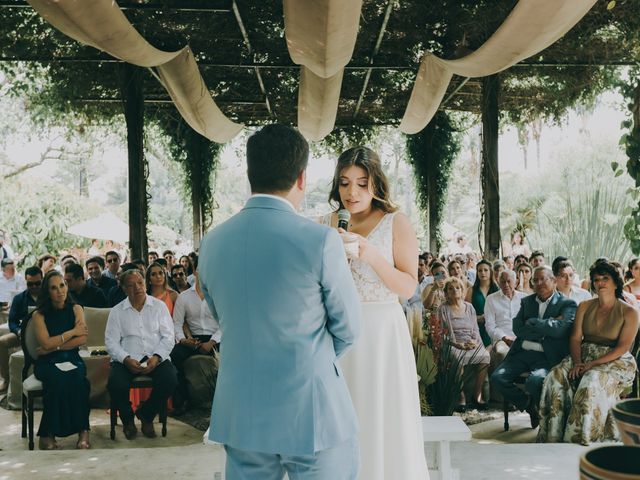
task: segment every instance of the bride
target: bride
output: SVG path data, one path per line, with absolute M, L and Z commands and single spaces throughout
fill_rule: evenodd
M 408 328 L 398 297 L 408 298 L 412 296 L 417 284 L 418 248 L 415 234 L 407 217 L 399 212 L 389 199 L 389 187 L 377 154 L 367 147 L 354 147 L 342 153 L 338 159 L 329 199 L 332 205 L 350 212 L 349 232 L 355 234 L 359 245 L 358 254 L 350 259 L 351 270 L 361 299 L 363 324 L 361 337 L 355 345 L 340 361 L 359 420 L 359 437 L 362 465 L 360 478 L 364 480 L 423 480 L 429 477 L 424 455 L 416 367 Z M 336 227 L 338 218 L 336 211 L 324 218 L 323 223 Z

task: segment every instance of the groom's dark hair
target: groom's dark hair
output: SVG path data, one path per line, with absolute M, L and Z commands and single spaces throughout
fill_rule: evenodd
M 298 131 L 291 127 L 279 124 L 270 124 L 253 134 L 247 142 L 247 171 L 252 193 L 287 192 L 292 188 L 297 178 L 307 167 L 309 152 L 309 147 L 307 142 Z

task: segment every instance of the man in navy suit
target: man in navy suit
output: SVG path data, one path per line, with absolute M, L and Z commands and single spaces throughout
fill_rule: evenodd
M 552 367 L 559 363 L 569 352 L 568 338 L 572 328 L 577 307 L 575 302 L 557 292 L 552 268 L 542 265 L 534 270 L 533 280 L 535 293 L 522 299 L 520 309 L 513 321 L 513 330 L 517 337 L 504 361 L 491 375 L 491 383 L 503 397 L 522 411 L 527 411 L 530 415 L 532 428 L 536 428 L 539 422 L 538 408 L 543 382 Z M 524 392 L 514 384 L 514 380 L 525 372 L 530 374 L 526 380 Z

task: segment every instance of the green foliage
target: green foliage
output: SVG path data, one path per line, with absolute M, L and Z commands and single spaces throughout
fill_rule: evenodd
M 183 186 L 189 198 L 194 191 L 200 192 L 200 204 L 202 209 L 203 227 L 205 232 L 211 224 L 214 205 L 214 194 L 212 186 L 212 178 L 215 172 L 223 146 L 207 139 L 196 132 L 180 117 L 175 114 L 171 115 L 165 111 L 157 113 L 156 119 L 161 129 L 171 140 L 168 145 L 169 150 L 173 159 L 182 165 L 184 173 Z
M 3 193 L 3 208 L 7 213 L 3 218 L 3 228 L 10 233 L 12 249 L 19 255 L 24 255 L 19 264 L 20 269 L 35 264 L 38 257 L 45 253 L 50 253 L 57 256 L 63 251 L 68 251 L 70 246 L 87 247 L 91 244 L 89 239 L 67 234 L 67 229 L 72 225 L 87 218 L 87 214 L 99 210 L 57 184 L 36 184 L 32 181 L 28 187 L 18 182 L 10 184 L 0 182 L 0 189 Z
M 630 253 L 629 243 L 624 237 L 627 208 L 628 202 L 625 197 L 625 189 L 613 183 L 605 183 L 596 179 L 588 188 L 563 191 L 558 198 L 552 198 L 548 200 L 553 207 L 551 211 L 541 210 L 533 237 L 534 245 L 543 247 L 549 258 L 559 255 L 567 256 L 573 261 L 578 271 L 584 274 L 596 258 L 605 256 L 614 260 L 625 261 Z
M 631 117 L 623 122 L 621 127 L 629 130 L 621 137 L 620 144 L 624 147 L 627 158 L 626 167 L 629 175 L 634 181 L 636 188 L 628 191 L 631 194 L 635 204 L 624 227 L 624 232 L 627 239 L 630 243 L 631 249 L 635 255 L 640 254 L 640 199 L 638 193 L 640 186 L 640 84 L 636 80 L 636 84 L 628 84 L 620 83 L 619 89 L 629 103 L 628 105 Z M 636 67 L 631 70 L 629 78 L 637 79 L 640 72 L 640 68 Z M 621 171 L 618 165 L 611 165 L 615 170 Z
M 434 382 L 427 388 L 427 397 L 434 415 L 439 416 L 451 416 L 459 400 L 462 389 L 466 379 L 466 372 L 461 362 L 461 357 L 457 355 L 449 337 L 445 335 L 443 339 L 437 362 L 437 373 Z M 469 363 L 471 364 L 480 350 L 475 350 L 471 356 Z
M 453 162 L 460 149 L 460 137 L 456 126 L 450 115 L 443 111 L 439 111 L 423 131 L 413 135 L 407 136 L 407 148 L 408 158 L 414 169 L 415 181 L 419 205 L 423 213 L 429 212 L 429 199 L 432 195 L 437 203 L 436 211 L 429 214 L 435 218 L 435 224 L 438 231 L 429 233 L 436 236 L 439 248 L 443 243 L 442 235 L 439 230 L 442 221 Z M 426 223 L 430 223 L 426 217 Z

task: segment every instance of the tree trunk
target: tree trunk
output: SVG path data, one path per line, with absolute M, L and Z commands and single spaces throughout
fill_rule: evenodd
M 146 259 L 148 250 L 147 237 L 147 222 L 148 214 L 147 191 L 147 167 L 144 155 L 144 108 L 143 85 L 143 69 L 127 63 L 122 64 L 122 77 L 121 92 L 127 129 L 128 166 L 129 226 L 129 246 L 132 258 L 139 258 Z
M 484 204 L 484 257 L 492 260 L 499 257 L 501 240 L 500 231 L 500 206 L 498 160 L 499 89 L 500 85 L 498 75 L 494 75 L 482 78 L 482 126 L 483 130 L 482 141 L 482 185 Z

